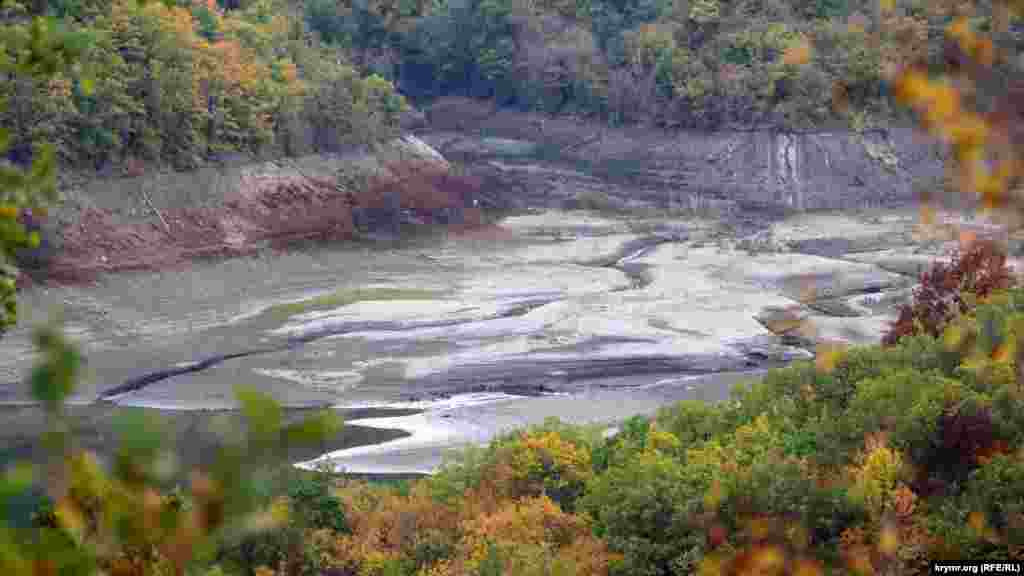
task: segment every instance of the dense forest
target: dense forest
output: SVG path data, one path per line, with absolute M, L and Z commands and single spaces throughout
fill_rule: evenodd
M 3 34 L 31 35 L 33 12 L 45 11 L 49 28 L 69 30 L 85 49 L 75 69 L 43 79 L 19 76 L 1 84 L 8 106 L 1 123 L 11 131 L 12 145 L 7 157 L 19 164 L 28 164 L 34 142 L 51 142 L 64 163 L 82 167 L 159 160 L 185 169 L 225 151 L 273 151 L 284 155 L 372 141 L 390 134 L 404 105 L 388 80 L 359 72 L 337 49 L 311 41 L 299 7 L 265 1 L 223 7 L 211 1 L 172 5 L 151 3 L 141 7 L 131 0 L 115 1 L 71 0 L 5 8 Z
M 133 1 L 60 0 L 55 2 L 7 3 L 0 14 L 4 34 L 31 34 L 30 16 L 48 15 L 51 28 L 73 30 L 86 51 L 74 70 L 43 80 L 16 76 L 1 86 L 10 103 L 0 123 L 12 132 L 9 159 L 26 165 L 34 142 L 52 142 L 64 164 L 84 168 L 158 160 L 184 169 L 228 151 L 289 155 L 336 149 L 348 143 L 367 143 L 393 133 L 406 99 L 421 104 L 444 94 L 494 99 L 500 105 L 565 114 L 592 116 L 611 123 L 647 122 L 670 127 L 720 128 L 735 125 L 803 129 L 843 123 L 864 127 L 896 115 L 883 81 L 886 66 L 918 63 L 941 66 L 943 30 L 950 20 L 943 6 L 921 0 L 902 0 L 884 13 L 863 0 L 435 0 L 207 0 L 183 0 L 139 6 Z M 998 41 L 1015 45 L 1020 39 L 1013 26 Z M 807 62 L 794 62 L 790 55 L 812 45 Z M 985 29 L 985 6 L 977 23 Z

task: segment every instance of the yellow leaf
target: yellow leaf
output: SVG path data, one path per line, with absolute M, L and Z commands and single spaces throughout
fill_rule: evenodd
M 879 0 L 881 8 L 883 12 L 890 12 L 894 9 L 895 5 L 895 0 Z
M 70 498 L 63 498 L 55 507 L 54 513 L 58 521 L 63 528 L 69 532 L 72 537 L 79 541 L 84 538 L 85 520 L 83 515 L 76 504 Z
M 879 549 L 883 554 L 892 555 L 897 551 L 899 544 L 899 534 L 895 527 L 891 525 L 887 525 L 882 528 L 879 539 Z
M 18 211 L 16 207 L 9 205 L 0 205 L 0 218 L 5 218 L 12 219 L 16 218 Z
M 748 527 L 752 540 L 761 540 L 767 537 L 771 529 L 771 525 L 767 518 L 754 518 L 748 522 Z
M 953 351 L 959 349 L 964 337 L 963 330 L 960 325 L 952 324 L 943 331 L 943 345 L 947 351 Z
M 706 555 L 700 565 L 698 573 L 699 576 L 720 576 L 725 573 L 725 563 L 721 555 L 717 553 Z
M 753 557 L 753 563 L 757 573 L 776 573 L 781 569 L 785 562 L 785 558 L 781 550 L 778 546 L 766 546 L 758 550 Z
M 815 362 L 818 371 L 826 374 L 831 373 L 842 358 L 845 348 L 842 344 L 834 343 L 822 343 L 817 346 Z
M 929 204 L 922 204 L 920 208 L 920 216 L 922 224 L 927 227 L 935 226 L 936 218 L 936 212 L 933 206 Z
M 917 71 L 908 71 L 898 76 L 894 86 L 894 95 L 901 103 L 913 105 L 926 98 L 931 90 L 931 83 L 926 75 Z
M 971 37 L 971 32 L 966 18 L 962 17 L 959 17 L 949 25 L 946 31 L 948 36 L 961 42 Z

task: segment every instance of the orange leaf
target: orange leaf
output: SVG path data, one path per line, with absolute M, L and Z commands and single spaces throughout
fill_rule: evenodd
M 999 346 L 994 350 L 992 354 L 992 358 L 995 362 L 1000 363 L 1007 363 L 1011 361 L 1012 357 L 1010 350 L 1010 346 L 1004 344 Z
M 986 522 L 983 514 L 979 512 L 971 512 L 968 516 L 968 524 L 977 534 L 982 534 L 986 526 Z
M 783 63 L 791 65 L 803 65 L 810 61 L 812 53 L 812 48 L 806 39 L 801 39 L 789 47 L 785 52 L 782 59 Z
M 785 562 L 785 557 L 779 546 L 767 546 L 759 549 L 753 554 L 752 563 L 756 570 L 756 573 L 776 573 L 781 569 Z
M 801 559 L 796 562 L 793 572 L 794 576 L 819 576 L 824 573 L 823 566 L 817 561 L 809 559 Z
M 975 232 L 968 230 L 961 230 L 959 234 L 959 247 L 961 251 L 965 251 L 969 249 L 977 239 L 977 235 Z

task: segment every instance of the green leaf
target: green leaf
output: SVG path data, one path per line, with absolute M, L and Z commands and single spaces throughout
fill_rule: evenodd
M 278 434 L 282 425 L 282 408 L 272 397 L 251 387 L 239 385 L 236 389 L 236 396 L 241 406 L 241 411 L 247 422 L 251 439 L 261 442 L 272 439 Z
M 335 412 L 331 410 L 325 410 L 314 416 L 310 417 L 289 425 L 283 430 L 284 442 L 291 444 L 314 444 L 330 438 L 339 433 L 342 428 L 342 418 Z
M 8 149 L 10 145 L 10 133 L 8 129 L 0 126 L 0 151 L 4 151 Z
M 81 90 L 85 96 L 92 96 L 95 91 L 95 80 L 91 77 L 84 77 L 80 79 Z
M 119 445 L 115 466 L 118 477 L 128 481 L 138 482 L 144 480 L 150 473 L 153 465 L 160 453 L 162 444 L 165 440 L 166 427 L 163 419 L 144 409 L 139 408 L 127 410 L 118 414 L 115 419 L 113 425 Z
M 30 379 L 33 396 L 42 403 L 51 412 L 55 411 L 68 395 L 73 391 L 80 366 L 80 357 L 77 351 L 67 343 L 57 327 L 53 326 L 45 326 L 36 331 L 35 342 L 42 355 L 42 360 L 34 368 Z
M 24 463 L 20 463 L 8 469 L 0 480 L 0 515 L 6 518 L 7 514 L 8 501 L 12 498 L 22 494 L 31 487 L 34 477 L 33 469 L 31 465 Z

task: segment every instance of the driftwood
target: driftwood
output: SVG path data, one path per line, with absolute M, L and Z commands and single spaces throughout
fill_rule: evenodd
M 149 197 L 149 196 L 144 187 L 141 190 L 144 199 L 149 208 L 155 213 L 162 223 L 167 233 L 170 234 L 171 231 L 169 225 L 159 210 L 155 208 Z

